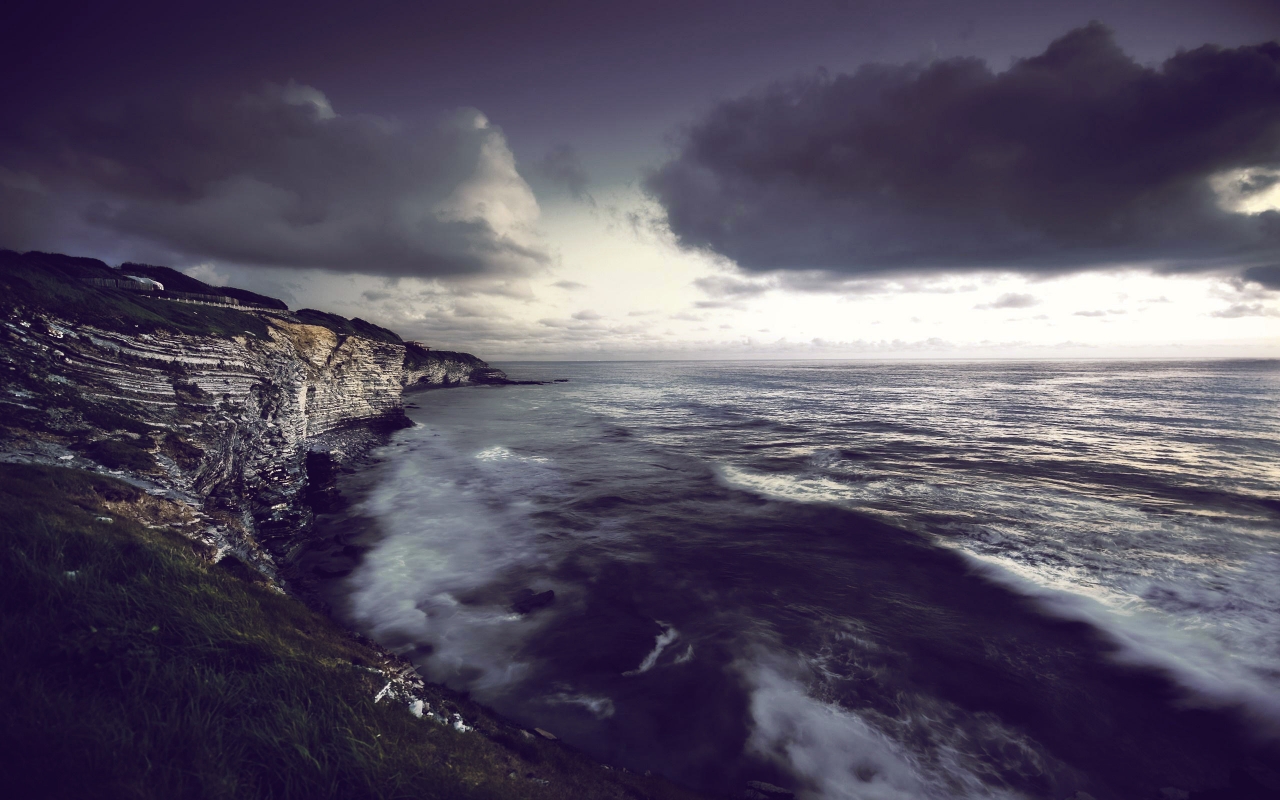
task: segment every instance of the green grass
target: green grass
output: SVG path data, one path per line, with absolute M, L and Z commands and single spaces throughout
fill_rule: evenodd
M 231 296 L 247 304 L 272 307 L 286 312 L 288 308 L 282 301 L 231 287 L 213 287 L 166 267 L 130 264 L 118 271 L 95 259 L 37 252 L 21 253 L 0 249 L 0 317 L 32 310 L 51 312 L 68 321 L 126 333 L 168 331 L 195 335 L 234 336 L 246 334 L 266 339 L 269 326 L 260 316 L 220 306 L 183 304 L 146 293 L 90 285 L 86 281 L 93 278 L 119 280 L 130 274 L 148 275 L 161 281 L 167 290 Z M 400 335 L 359 318 L 350 319 L 313 309 L 299 309 L 294 316 L 303 323 L 325 327 L 342 336 L 356 336 L 401 345 Z
M 151 332 L 163 330 L 196 335 L 234 336 L 247 334 L 267 338 L 267 324 L 258 316 L 228 308 L 178 303 L 151 297 L 144 293 L 91 286 L 84 282 L 89 278 L 121 279 L 122 274 L 93 259 L 38 253 L 19 254 L 0 250 L 0 311 L 6 315 L 21 309 L 51 312 L 70 322 L 123 332 Z
M 435 710 L 459 711 L 478 730 L 463 734 L 409 713 L 402 702 L 372 702 L 384 679 L 368 668 L 382 657 L 321 616 L 258 580 L 252 570 L 233 560 L 210 566 L 189 539 L 130 519 L 164 503 L 120 482 L 77 470 L 0 464 L 0 664 L 0 779 L 9 798 L 562 798 L 688 798 L 694 796 L 659 779 L 606 770 L 558 743 L 525 738 L 516 727 L 444 688 L 428 686 L 427 700 Z M 544 786 L 524 777 L 529 774 L 550 783 Z

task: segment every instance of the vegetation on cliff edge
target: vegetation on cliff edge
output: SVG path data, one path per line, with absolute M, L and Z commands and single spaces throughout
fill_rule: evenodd
M 357 336 L 398 345 L 403 340 L 392 331 L 358 318 L 350 319 L 309 308 L 290 313 L 283 301 L 233 287 L 215 287 L 167 267 L 127 263 L 117 270 L 97 259 L 36 252 L 20 253 L 0 249 L 0 311 L 6 312 L 20 308 L 53 312 L 71 321 L 126 333 L 165 330 L 194 335 L 233 336 L 247 334 L 265 338 L 268 324 L 257 314 L 226 307 L 176 302 L 163 298 L 177 292 L 227 297 L 248 305 L 271 308 L 302 323 L 326 327 L 341 336 Z M 160 293 L 137 292 L 95 284 L 91 282 L 127 280 L 126 275 L 140 275 L 160 281 L 167 291 Z
M 0 640 L 5 644 L 0 666 L 0 755 L 7 796 L 18 798 L 645 798 L 694 797 L 665 781 L 606 769 L 556 742 L 536 738 L 445 688 L 427 685 L 422 696 L 438 714 L 460 713 L 475 730 L 464 733 L 410 713 L 404 701 L 373 700 L 386 678 L 376 669 L 387 657 L 277 590 L 232 558 L 212 565 L 198 545 L 163 526 L 165 502 L 103 475 L 59 468 L 0 464 Z

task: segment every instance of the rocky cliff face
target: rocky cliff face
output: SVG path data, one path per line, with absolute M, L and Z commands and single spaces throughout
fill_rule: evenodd
M 470 354 L 448 351 L 430 350 L 410 341 L 405 347 L 405 363 L 403 379 L 405 388 L 423 388 L 433 386 L 454 386 L 469 383 L 504 383 L 508 380 L 503 372 L 492 368 L 485 362 Z
M 502 381 L 505 376 L 473 356 L 457 353 L 413 353 L 402 343 L 340 333 L 320 325 L 306 324 L 288 312 L 255 313 L 218 311 L 223 327 L 242 317 L 242 335 L 191 334 L 163 326 L 101 327 L 60 316 L 56 308 L 11 307 L 0 328 L 0 450 L 6 460 L 30 460 L 100 468 L 132 476 L 200 508 L 204 530 L 200 537 L 269 571 L 304 542 L 324 480 L 368 437 L 356 432 L 406 425 L 400 397 L 404 387 Z

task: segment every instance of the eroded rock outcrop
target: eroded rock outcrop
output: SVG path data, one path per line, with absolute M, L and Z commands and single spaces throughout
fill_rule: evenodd
M 206 526 L 202 538 L 269 571 L 304 542 L 316 508 L 334 501 L 325 485 L 341 462 L 372 441 L 351 431 L 385 430 L 406 424 L 401 395 L 405 387 L 506 381 L 504 375 L 473 356 L 404 345 L 395 334 L 359 320 L 349 321 L 314 311 L 203 309 L 185 304 L 178 312 L 164 299 L 81 284 L 71 302 L 32 293 L 10 304 L 0 325 L 0 450 L 9 458 L 105 468 L 144 480 L 198 507 Z M 0 274 L 19 291 L 52 271 L 40 262 L 37 272 Z M 124 309 L 113 316 L 95 315 L 92 292 L 100 294 L 102 307 Z
M 491 367 L 485 362 L 470 354 L 450 351 L 430 350 L 414 342 L 406 342 L 405 364 L 403 380 L 405 388 L 422 388 L 432 386 L 455 386 L 469 383 L 484 384 L 499 384 L 508 382 L 507 377 L 502 371 Z

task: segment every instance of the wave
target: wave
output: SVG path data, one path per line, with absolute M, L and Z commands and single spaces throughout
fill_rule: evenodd
M 1280 600 L 1280 587 L 1273 579 L 1280 569 L 1272 538 L 1240 526 L 1247 516 L 1197 514 L 1173 520 L 1122 503 L 1041 488 L 1035 504 L 1027 503 L 1025 487 L 1002 485 L 975 487 L 896 481 L 850 483 L 825 474 L 765 474 L 722 464 L 716 472 L 725 485 L 779 501 L 830 504 L 873 515 L 918 532 L 934 534 L 934 542 L 962 554 L 981 576 L 1034 600 L 1046 614 L 1089 624 L 1115 645 L 1118 663 L 1158 669 L 1187 691 L 1189 705 L 1240 708 L 1266 737 L 1280 737 Z
M 1259 662 L 1226 648 L 1211 630 L 1175 629 L 1157 615 L 1137 609 L 1119 610 L 1084 594 L 1048 587 L 1012 568 L 1010 564 L 959 549 L 979 574 L 991 581 L 1033 599 L 1042 610 L 1058 618 L 1085 623 L 1102 632 L 1117 649 L 1112 658 L 1127 665 L 1157 668 L 1189 692 L 1184 701 L 1189 706 L 1216 708 L 1234 707 L 1253 720 L 1260 732 L 1271 738 L 1280 738 L 1280 670 L 1271 662 Z
M 520 456 L 499 445 L 468 451 L 425 428 L 404 431 L 397 443 L 408 443 L 408 451 L 399 450 L 384 479 L 357 510 L 377 520 L 383 535 L 348 579 L 350 612 L 357 625 L 383 644 L 417 661 L 433 679 L 485 693 L 518 682 L 528 670 L 518 657 L 522 644 L 546 623 L 546 613 L 523 615 L 512 612 L 510 596 L 518 589 L 555 590 L 560 598 L 567 590 L 546 581 L 541 568 L 555 557 L 536 537 L 524 496 L 558 479 L 545 459 Z
M 975 738 L 974 724 L 950 726 L 956 711 L 918 698 L 914 718 L 890 720 L 865 710 L 857 712 L 833 700 L 814 697 L 812 674 L 774 654 L 743 662 L 738 666 L 749 688 L 752 727 L 747 746 L 750 751 L 780 766 L 803 786 L 798 795 L 805 800 L 918 800 L 974 798 L 1018 798 L 1022 795 L 1002 785 L 995 768 L 1042 773 L 1046 770 L 1039 754 L 1023 738 L 988 719 L 987 729 Z M 923 741 L 918 734 L 921 730 L 929 733 Z

